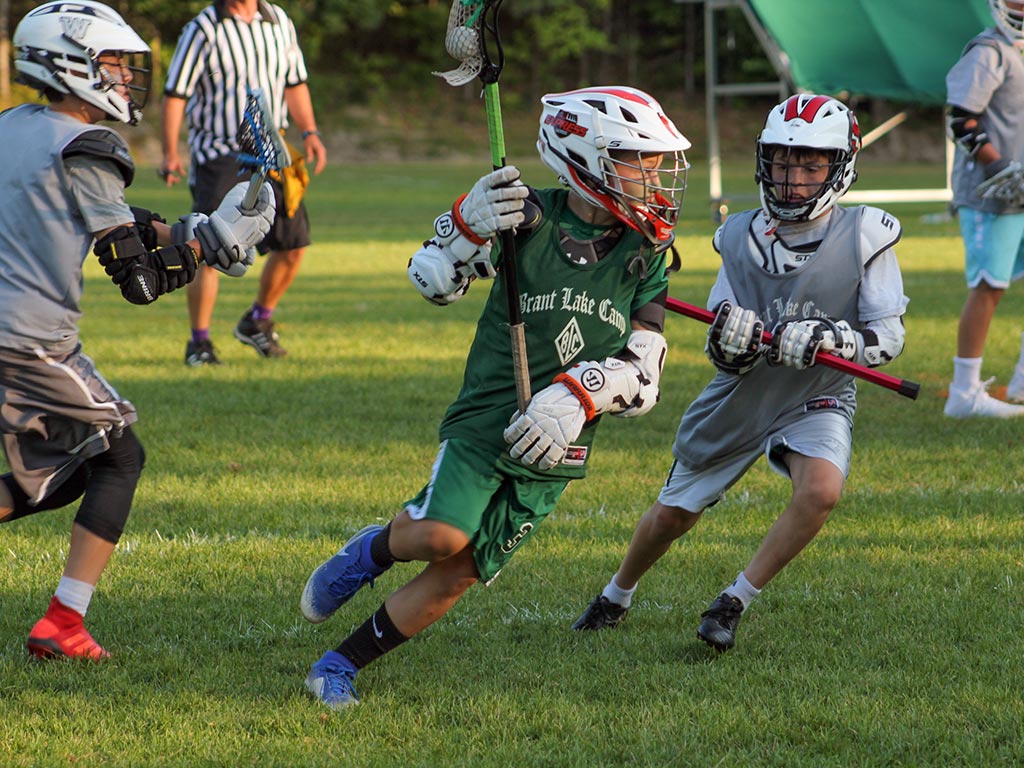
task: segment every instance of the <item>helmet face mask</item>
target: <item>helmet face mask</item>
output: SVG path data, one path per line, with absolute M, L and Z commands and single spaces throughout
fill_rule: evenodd
M 684 153 L 691 145 L 666 116 L 658 103 L 647 94 L 623 85 L 603 88 L 588 88 L 542 97 L 543 108 L 537 145 L 541 158 L 570 189 L 591 205 L 604 209 L 657 245 L 670 241 L 678 218 L 686 185 L 687 164 Z
M 151 69 L 150 48 L 113 9 L 94 0 L 58 0 L 40 6 L 29 12 L 18 25 L 13 40 L 17 57 L 15 63 L 19 81 L 41 91 L 72 95 L 99 109 L 109 117 L 134 126 L 141 120 L 143 107 L 148 97 Z
M 825 96 L 802 94 L 791 97 L 770 111 L 763 130 L 757 140 L 755 181 L 759 184 L 762 208 L 770 218 L 779 221 L 807 221 L 815 219 L 834 205 L 856 180 L 855 159 L 861 143 L 859 128 L 854 114 L 839 101 Z
M 997 28 L 1012 42 L 1024 43 L 1024 3 L 1005 0 L 989 0 L 990 9 Z

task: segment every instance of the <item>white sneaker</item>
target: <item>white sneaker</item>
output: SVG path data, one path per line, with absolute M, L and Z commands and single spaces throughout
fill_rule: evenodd
M 1006 396 L 1008 401 L 1016 403 L 1024 403 L 1024 374 L 1016 369 L 1007 388 Z
M 1005 419 L 1024 416 L 1024 405 L 1013 405 L 990 396 L 986 391 L 995 381 L 994 377 L 975 385 L 974 389 L 968 390 L 951 387 L 944 409 L 944 414 L 949 417 L 956 418 L 987 417 Z

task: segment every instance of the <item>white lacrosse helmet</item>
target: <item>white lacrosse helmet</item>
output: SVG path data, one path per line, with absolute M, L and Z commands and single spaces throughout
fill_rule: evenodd
M 989 0 L 990 9 L 998 29 L 1012 42 L 1024 42 L 1024 9 L 1021 2 L 1009 2 L 1005 0 Z
M 587 88 L 544 96 L 537 147 L 542 161 L 557 174 L 560 180 L 589 203 L 607 210 L 656 245 L 671 241 L 685 190 L 688 165 L 684 152 L 692 146 L 666 115 L 657 101 L 644 92 L 625 86 Z M 625 192 L 621 183 L 623 166 L 635 169 L 628 180 L 643 180 L 643 193 L 635 195 Z M 657 174 L 643 170 L 642 157 L 656 154 L 664 156 Z
M 17 26 L 13 39 L 16 55 L 15 67 L 18 73 L 18 81 L 40 90 L 48 89 L 63 94 L 71 94 L 97 107 L 111 117 L 131 125 L 138 124 L 149 92 L 150 48 L 116 11 L 95 0 L 57 0 L 39 6 L 27 14 Z M 115 53 L 123 58 L 132 77 L 127 98 L 118 93 L 119 82 L 98 60 L 103 53 Z
M 849 188 L 856 179 L 855 160 L 861 145 L 860 130 L 855 116 L 849 108 L 834 98 L 811 94 L 799 94 L 789 98 L 769 111 L 765 125 L 757 140 L 755 181 L 759 183 L 762 207 L 769 216 L 779 221 L 806 221 L 814 219 L 834 204 Z M 779 156 L 780 149 L 785 152 L 794 149 L 821 150 L 829 156 L 829 169 L 824 183 L 810 194 L 794 201 L 789 199 L 789 183 L 774 183 L 771 172 L 772 162 L 786 164 L 786 155 Z

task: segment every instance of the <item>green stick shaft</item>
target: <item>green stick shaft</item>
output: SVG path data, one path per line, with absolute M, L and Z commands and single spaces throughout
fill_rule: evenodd
M 505 165 L 506 155 L 498 83 L 487 83 L 484 88 L 485 103 L 488 121 L 488 127 L 493 169 L 498 169 Z

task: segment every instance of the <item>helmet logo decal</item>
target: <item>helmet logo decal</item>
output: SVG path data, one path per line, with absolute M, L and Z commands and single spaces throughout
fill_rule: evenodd
M 558 352 L 561 365 L 565 365 L 581 352 L 585 345 L 579 325 L 574 315 L 554 340 Z
M 59 20 L 65 36 L 73 40 L 80 41 L 86 38 L 92 23 L 91 19 L 79 17 L 61 16 Z
M 586 136 L 588 132 L 587 128 L 578 124 L 578 116 L 564 110 L 560 110 L 556 115 L 550 115 L 545 118 L 545 124 L 552 126 L 556 134 L 560 138 L 564 138 L 570 134 L 573 134 L 581 137 Z
M 784 119 L 788 121 L 799 118 L 809 123 L 814 120 L 818 112 L 824 105 L 830 101 L 829 97 L 823 96 L 816 96 L 809 101 L 800 108 L 800 96 L 794 96 L 786 101 Z

